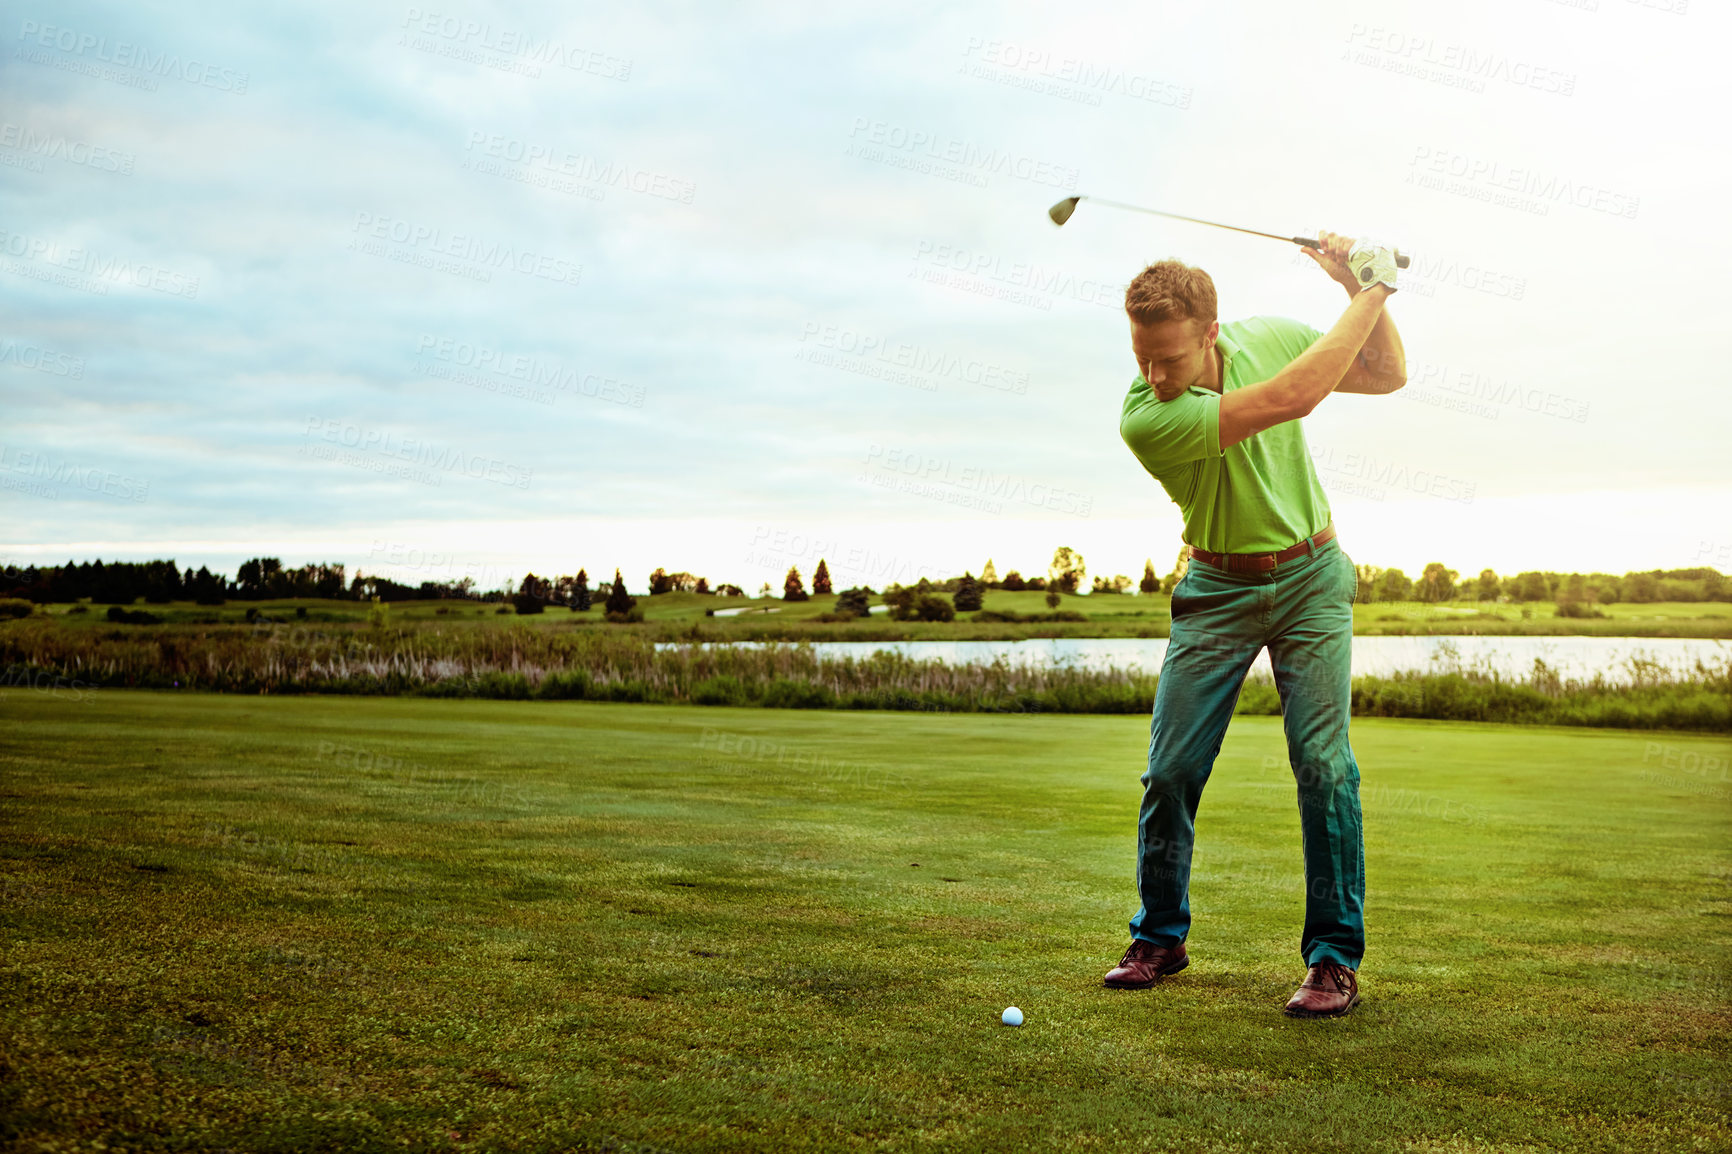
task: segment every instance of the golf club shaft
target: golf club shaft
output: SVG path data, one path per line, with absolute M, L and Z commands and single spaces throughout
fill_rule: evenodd
M 1078 198 L 1101 204 L 1141 213 L 1190 222 L 1303 245 L 1314 248 L 1319 247 L 1319 242 L 1308 238 L 1283 236 L 1200 219 L 1182 215 L 1090 196 Z
M 1130 204 L 1091 196 L 1080 196 L 1072 199 L 1077 202 L 1087 199 L 1104 205 L 1130 211 L 1235 231 L 1242 233 L 1296 244 L 1314 250 L 1321 250 L 1321 242 L 1312 238 L 1274 234 Z M 1405 269 L 1411 265 L 1410 257 L 1395 249 L 1394 256 L 1397 267 Z M 1055 206 L 1052 214 L 1055 223 L 1061 224 L 1069 218 L 1070 212 L 1064 213 L 1061 220 L 1056 211 L 1067 202 Z

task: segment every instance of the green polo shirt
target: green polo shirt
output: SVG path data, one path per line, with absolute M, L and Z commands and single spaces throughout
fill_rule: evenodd
M 1251 553 L 1278 551 L 1316 533 L 1331 523 L 1331 508 L 1317 477 L 1299 419 L 1281 423 L 1221 450 L 1218 423 L 1220 402 L 1224 393 L 1268 380 L 1323 335 L 1301 322 L 1278 317 L 1257 317 L 1221 325 L 1217 342 L 1223 357 L 1223 390 L 1220 395 L 1196 385 L 1171 401 L 1161 402 L 1141 374 L 1136 377 L 1123 404 L 1120 435 L 1146 470 L 1157 479 L 1184 515 L 1184 541 L 1191 545 L 1214 552 Z

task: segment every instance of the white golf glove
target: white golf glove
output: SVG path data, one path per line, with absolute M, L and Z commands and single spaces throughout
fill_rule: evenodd
M 1348 267 L 1361 289 L 1367 288 L 1376 283 L 1382 283 L 1393 291 L 1397 288 L 1395 255 L 1391 249 L 1360 241 L 1350 250 L 1347 261 Z

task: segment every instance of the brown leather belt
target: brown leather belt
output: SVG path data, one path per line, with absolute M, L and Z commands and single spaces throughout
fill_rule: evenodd
M 1335 537 L 1336 531 L 1332 522 L 1324 529 L 1311 537 L 1281 551 L 1272 553 L 1216 553 L 1189 546 L 1189 553 L 1192 558 L 1232 572 L 1264 572 L 1284 562 L 1309 553 Z

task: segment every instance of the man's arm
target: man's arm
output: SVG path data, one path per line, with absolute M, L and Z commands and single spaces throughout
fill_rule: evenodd
M 1334 326 L 1283 369 L 1264 382 L 1226 392 L 1220 400 L 1218 416 L 1219 437 L 1222 450 L 1265 429 L 1309 414 L 1321 400 L 1335 390 L 1354 363 L 1383 312 L 1384 301 L 1395 291 L 1380 283 L 1358 292 Z
M 1345 393 L 1386 394 L 1400 389 L 1407 382 L 1404 350 L 1393 320 L 1385 310 L 1381 315 L 1355 361 L 1335 391 Z
M 1406 384 L 1406 370 L 1403 346 L 1392 317 L 1385 310 L 1353 363 L 1336 388 L 1337 393 L 1383 394 L 1395 391 Z M 1353 297 L 1360 288 L 1347 265 L 1347 256 L 1353 245 L 1353 239 L 1324 231 L 1320 236 L 1323 247 L 1321 252 L 1307 248 L 1302 250 Z

